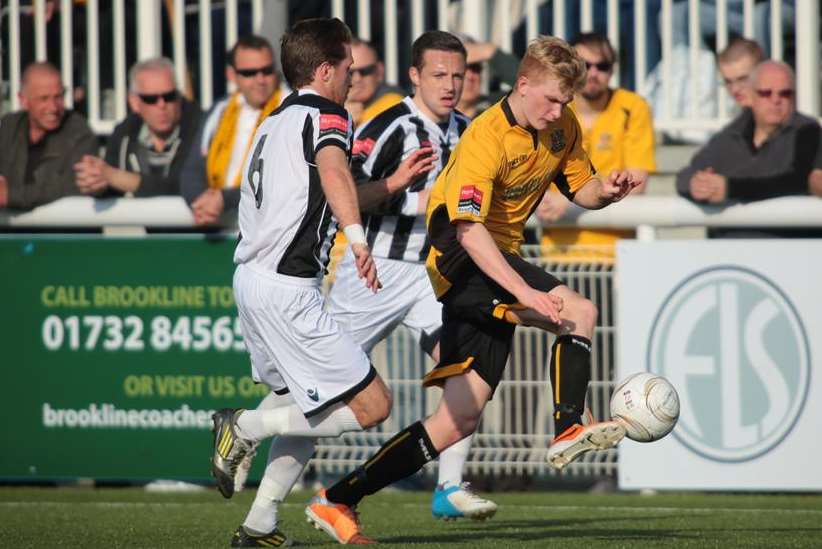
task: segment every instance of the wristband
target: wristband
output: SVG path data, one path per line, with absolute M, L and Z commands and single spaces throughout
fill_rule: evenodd
M 365 234 L 362 225 L 358 224 L 352 224 L 343 228 L 343 232 L 350 245 L 357 244 L 367 244 Z

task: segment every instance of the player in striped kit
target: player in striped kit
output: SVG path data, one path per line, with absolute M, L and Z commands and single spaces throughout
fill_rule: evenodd
M 326 311 L 320 286 L 338 224 L 343 229 L 353 252 L 360 283 L 375 293 L 381 287 L 360 219 L 356 189 L 349 165 L 353 135 L 351 118 L 342 106 L 350 87 L 351 31 L 338 19 L 301 20 L 282 38 L 281 53 L 283 71 L 294 91 L 257 129 L 243 172 L 239 210 L 240 239 L 235 254 L 234 292 L 244 339 L 250 355 L 254 377 L 272 390 L 255 410 L 223 409 L 214 414 L 212 469 L 219 490 L 227 499 L 234 494 L 238 466 L 265 439 L 275 436 L 266 470 L 248 516 L 232 537 L 232 547 L 289 546 L 292 541 L 277 528 L 277 507 L 290 490 L 314 451 L 314 439 L 370 428 L 387 418 L 391 405 L 390 392 L 372 366 L 365 352 Z M 412 179 L 430 164 L 415 154 L 402 164 L 402 172 Z M 350 533 L 347 540 L 357 543 L 358 533 Z

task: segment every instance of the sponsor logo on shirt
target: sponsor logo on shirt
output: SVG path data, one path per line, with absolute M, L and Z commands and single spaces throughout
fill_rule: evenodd
M 509 200 L 516 199 L 529 194 L 543 187 L 543 179 L 535 179 L 535 180 L 531 180 L 519 185 L 507 188 L 502 193 L 502 198 Z
M 483 191 L 472 185 L 461 186 L 457 211 L 459 213 L 465 213 L 478 216 L 480 215 L 483 197 L 484 195 Z
M 522 154 L 509 161 L 508 164 L 509 169 L 513 169 L 521 165 L 528 159 L 529 155 L 527 154 Z
M 361 155 L 366 158 L 371 152 L 375 144 L 375 140 L 370 138 L 360 140 L 355 140 L 353 145 L 352 156 Z
M 307 396 L 312 400 L 316 402 L 320 399 L 319 398 L 318 392 L 316 388 L 312 388 L 314 389 L 308 389 L 307 392 Z
M 335 114 L 321 114 L 319 118 L 319 136 L 323 137 L 327 135 L 336 134 L 346 139 L 348 135 L 348 120 L 343 116 Z

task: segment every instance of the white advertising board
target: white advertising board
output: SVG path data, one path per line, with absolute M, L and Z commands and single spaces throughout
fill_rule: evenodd
M 618 314 L 618 347 L 617 380 L 639 371 L 651 371 L 669 379 L 680 394 L 681 414 L 674 432 L 658 442 L 644 444 L 626 440 L 619 446 L 619 484 L 622 489 L 768 490 L 822 491 L 822 256 L 822 240 L 709 240 L 641 242 L 624 240 L 618 244 L 615 288 Z

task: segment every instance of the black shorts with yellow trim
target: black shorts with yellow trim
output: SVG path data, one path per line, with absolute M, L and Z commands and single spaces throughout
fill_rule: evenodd
M 475 370 L 494 392 L 499 383 L 509 356 L 516 322 L 508 313 L 513 310 L 525 309 L 513 295 L 474 266 L 470 271 L 461 276 L 441 299 L 443 306 L 443 324 L 440 334 L 440 363 L 423 378 L 423 386 L 441 386 L 446 378 L 461 374 L 470 369 Z M 510 266 L 533 288 L 547 292 L 562 284 L 553 275 L 515 255 L 503 253 Z

